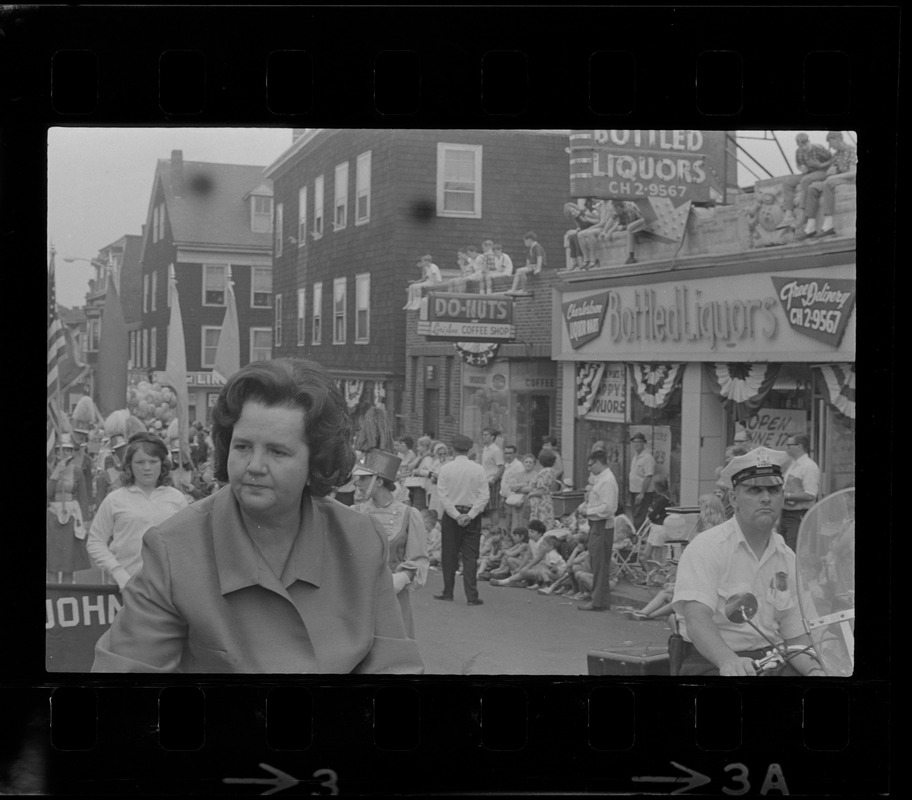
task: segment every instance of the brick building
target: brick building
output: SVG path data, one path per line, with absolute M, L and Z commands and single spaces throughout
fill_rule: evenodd
M 190 403 L 190 421 L 205 420 L 222 382 L 211 373 L 226 306 L 226 280 L 233 280 L 240 328 L 240 364 L 272 357 L 272 188 L 261 167 L 184 161 L 182 151 L 176 150 L 168 160 L 158 160 L 142 242 L 140 300 L 142 324 L 130 333 L 130 360 L 134 370 L 146 373 L 165 369 L 170 315 L 169 272 L 173 266 L 183 323 Z
M 535 229 L 545 250 L 563 262 L 562 238 L 566 225 L 561 208 L 567 186 L 567 134 L 539 131 L 314 129 L 297 133 L 292 145 L 264 173 L 273 183 L 276 214 L 274 265 L 276 355 L 310 357 L 325 366 L 343 383 L 356 420 L 373 403 L 384 403 L 398 433 L 419 434 L 427 429 L 444 436 L 458 429 L 461 393 L 450 390 L 463 380 L 455 345 L 406 340 L 411 315 L 403 310 L 408 282 L 421 277 L 415 261 L 428 252 L 444 272 L 456 267 L 456 249 L 488 239 L 501 243 L 514 262 L 525 264 L 524 232 Z M 514 347 L 527 361 L 535 361 L 543 380 L 552 380 L 553 366 L 546 365 L 550 347 L 548 325 L 532 311 Z M 554 404 L 549 399 L 546 411 L 545 433 L 554 426 Z

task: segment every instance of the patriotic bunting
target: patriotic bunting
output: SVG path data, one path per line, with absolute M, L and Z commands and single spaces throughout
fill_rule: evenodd
M 590 410 L 596 398 L 605 370 L 605 362 L 577 362 L 577 377 L 576 381 L 577 387 L 577 416 L 581 417 L 586 415 Z
M 474 342 L 467 341 L 455 343 L 454 346 L 461 360 L 466 363 L 473 366 L 484 367 L 493 361 L 499 348 L 499 343 Z
M 828 391 L 830 404 L 840 415 L 851 420 L 855 420 L 855 364 L 832 364 L 815 367 L 822 376 Z
M 718 385 L 722 402 L 734 412 L 735 420 L 746 421 L 759 409 L 764 399 L 772 388 L 782 364 L 766 363 L 733 363 L 717 362 L 707 365 L 708 372 Z
M 682 383 L 685 365 L 681 363 L 671 364 L 635 364 L 630 364 L 631 378 L 635 391 L 641 402 L 649 408 L 658 410 L 664 408 L 668 403 L 673 393 Z
M 364 389 L 364 380 L 350 379 L 344 381 L 344 395 L 347 407 L 350 411 L 354 411 L 359 405 Z

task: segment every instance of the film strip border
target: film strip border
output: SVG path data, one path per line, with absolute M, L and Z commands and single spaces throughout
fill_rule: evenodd
M 88 794 L 102 786 L 128 788 L 133 793 L 225 793 L 229 784 L 250 784 L 247 793 L 282 791 L 296 782 L 313 794 L 330 794 L 329 778 L 343 794 L 389 793 L 415 795 L 476 792 L 680 793 L 700 788 L 700 794 L 878 794 L 888 790 L 889 731 L 885 724 L 889 695 L 881 683 L 813 687 L 783 679 L 757 680 L 749 689 L 739 685 L 698 686 L 665 682 L 524 682 L 496 680 L 467 683 L 427 681 L 369 686 L 357 683 L 302 686 L 65 687 L 4 695 L 9 726 L 27 719 L 33 746 L 45 763 L 43 792 Z
M 466 117 L 510 127 L 558 114 L 569 127 L 582 127 L 572 117 L 611 117 L 697 115 L 703 127 L 788 126 L 816 115 L 817 127 L 851 127 L 850 115 L 884 111 L 876 102 L 896 86 L 899 8 L 793 8 L 784 16 L 764 9 L 713 8 L 510 8 L 446 7 L 428 8 L 234 7 L 202 8 L 9 6 L 1 15 L 7 75 L 0 98 L 13 119 L 44 117 L 64 122 L 154 120 L 191 124 L 244 121 L 287 125 L 313 118 L 334 123 L 404 125 L 428 115 L 464 126 Z M 860 27 L 867 32 L 863 42 L 854 34 Z M 791 33 L 814 30 L 813 37 Z

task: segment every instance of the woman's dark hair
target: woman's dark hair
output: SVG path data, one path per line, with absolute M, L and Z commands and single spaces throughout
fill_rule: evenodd
M 407 450 L 412 450 L 414 446 L 414 439 L 410 436 L 407 435 L 400 437 L 399 441 L 400 441 L 406 446 Z
M 557 459 L 556 454 L 553 450 L 541 450 L 538 456 L 538 460 L 541 465 L 546 468 L 552 467 L 556 462 Z
M 557 448 L 558 444 L 558 441 L 556 437 L 549 435 L 545 435 L 542 440 L 542 444 L 550 444 L 553 448 Z
M 543 522 L 539 520 L 531 520 L 528 524 L 528 530 L 534 530 L 544 535 L 547 529 Z
M 224 482 L 228 480 L 227 462 L 233 430 L 247 402 L 257 402 L 269 407 L 299 408 L 304 414 L 305 441 L 310 451 L 309 478 L 308 484 L 312 495 L 319 497 L 327 496 L 332 489 L 347 482 L 355 462 L 355 455 L 351 443 L 354 429 L 342 394 L 325 369 L 315 362 L 301 359 L 284 358 L 248 364 L 233 375 L 220 392 L 212 412 L 212 437 L 215 449 L 214 464 L 215 479 Z
M 135 484 L 135 477 L 132 470 L 132 460 L 139 450 L 154 458 L 158 458 L 161 463 L 161 471 L 156 484 L 156 488 L 169 483 L 170 463 L 168 457 L 168 451 L 166 445 L 159 437 L 147 432 L 138 432 L 129 439 L 122 463 L 122 483 L 125 487 Z

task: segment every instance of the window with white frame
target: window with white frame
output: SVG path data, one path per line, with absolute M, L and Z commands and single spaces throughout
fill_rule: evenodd
M 152 271 L 151 276 L 150 301 L 150 310 L 155 311 L 157 307 L 157 272 Z
M 301 346 L 305 344 L 305 321 L 306 299 L 306 289 L 297 289 L 297 345 Z
M 345 228 L 347 224 L 347 212 L 349 165 L 347 161 L 335 166 L 334 197 L 334 230 L 339 230 Z
M 298 247 L 302 247 L 306 245 L 307 239 L 307 224 L 308 220 L 307 211 L 308 202 L 307 193 L 307 187 L 305 186 L 299 190 L 298 197 L 298 229 L 297 231 Z
M 159 209 L 159 233 L 158 237 L 159 241 L 163 240 L 165 237 L 165 204 L 161 202 Z
M 203 266 L 203 306 L 224 306 L 226 303 L 226 293 L 227 265 L 214 265 L 208 264 Z
M 283 328 L 282 312 L 283 314 L 282 302 L 283 298 L 281 293 L 274 295 L 274 333 L 273 342 L 275 347 L 282 346 L 283 336 L 282 338 Z
M 356 320 L 355 339 L 356 343 L 368 343 L 370 338 L 370 273 L 356 274 Z
M 277 203 L 275 210 L 274 252 L 274 256 L 278 257 L 282 256 L 283 252 L 283 203 Z
M 149 367 L 149 360 L 148 356 L 149 348 L 148 329 L 144 328 L 142 331 L 142 352 L 141 363 L 142 367 Z
M 273 332 L 271 328 L 250 328 L 250 362 L 262 360 L 270 360 L 272 357 L 272 340 Z
M 221 326 L 202 326 L 202 341 L 201 364 L 201 368 L 213 368 L 215 364 L 215 359 L 221 330 Z
M 272 231 L 273 227 L 273 198 L 268 196 L 256 195 L 251 195 L 251 231 L 259 233 L 267 233 Z
M 437 216 L 481 218 L 482 156 L 482 146 L 438 143 L 437 166 Z
M 146 273 L 143 277 L 143 313 L 149 312 L 150 279 L 150 274 Z
M 133 369 L 137 367 L 136 346 L 136 331 L 129 331 L 129 361 L 128 368 Z
M 323 215 L 324 193 L 324 177 L 321 175 L 315 179 L 314 188 L 314 212 L 312 233 L 315 239 L 323 235 Z
M 157 205 L 153 210 L 152 233 L 152 240 L 154 244 L 158 241 L 159 219 L 159 208 Z
M 323 286 L 322 282 L 314 283 L 313 290 L 312 333 L 311 341 L 313 345 L 320 345 L 322 341 L 322 290 Z
M 87 335 L 86 350 L 91 351 L 96 351 L 98 348 L 99 338 L 99 326 L 100 320 L 92 318 L 87 320 L 86 327 Z
M 356 206 L 355 225 L 363 224 L 369 221 L 370 215 L 371 171 L 371 150 L 359 155 L 356 162 Z
M 347 279 L 343 277 L 334 279 L 333 284 L 333 344 L 344 344 L 346 340 L 346 299 Z
M 150 362 L 149 366 L 153 368 L 153 369 L 157 367 L 157 328 L 153 326 L 150 330 Z
M 250 303 L 252 308 L 268 308 L 272 306 L 272 267 L 251 267 L 251 299 Z

